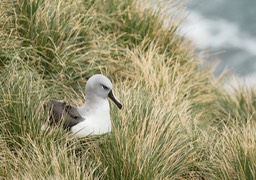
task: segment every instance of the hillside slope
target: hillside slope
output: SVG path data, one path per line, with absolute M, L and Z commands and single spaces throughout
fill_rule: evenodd
M 0 7 L 1 16 L 0 41 L 0 88 L 0 143 L 0 177 L 4 179 L 195 179 L 254 179 L 256 172 L 255 157 L 256 137 L 255 124 L 256 90 L 240 89 L 232 96 L 226 93 L 216 81 L 212 79 L 210 70 L 201 68 L 198 57 L 193 48 L 185 39 L 177 34 L 183 7 L 173 2 L 150 5 L 148 1 L 96 0 L 81 1 L 63 0 L 19 0 L 15 1 L 1 0 Z M 113 131 L 108 135 L 75 139 L 68 133 L 57 127 L 48 129 L 44 132 L 39 131 L 48 116 L 43 107 L 44 103 L 53 98 L 67 101 L 79 105 L 83 102 L 86 79 L 96 73 L 103 73 L 113 81 L 115 94 L 125 107 L 120 112 L 112 105 L 111 111 Z

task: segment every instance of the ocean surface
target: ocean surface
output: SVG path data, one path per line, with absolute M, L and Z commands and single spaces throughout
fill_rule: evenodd
M 225 68 L 237 75 L 241 80 L 245 79 L 251 84 L 256 84 L 256 0 L 194 0 L 187 3 L 187 10 L 188 14 L 182 25 L 181 32 L 196 45 L 203 59 L 207 59 L 208 63 L 219 62 L 214 73 L 217 77 Z

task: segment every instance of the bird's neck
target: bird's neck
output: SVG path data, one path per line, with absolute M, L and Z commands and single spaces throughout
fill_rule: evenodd
M 97 98 L 93 97 L 95 98 L 86 98 L 86 100 L 84 104 L 78 108 L 79 113 L 83 116 L 81 117 L 85 117 L 92 114 L 98 115 L 96 114 L 109 116 L 109 103 L 107 99 L 108 98 Z

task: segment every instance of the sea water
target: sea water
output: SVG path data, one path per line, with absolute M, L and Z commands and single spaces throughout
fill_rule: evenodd
M 256 82 L 256 0 L 193 0 L 188 3 L 187 10 L 188 14 L 182 25 L 181 32 L 195 44 L 203 58 L 209 62 L 218 61 L 218 65 L 215 70 L 215 75 L 219 75 L 225 68 L 242 78 L 249 79 L 250 82 Z

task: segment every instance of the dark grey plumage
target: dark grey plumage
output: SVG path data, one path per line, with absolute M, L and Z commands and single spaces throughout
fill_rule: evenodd
M 50 119 L 49 123 L 50 125 L 59 124 L 63 124 L 63 126 L 65 129 L 69 129 L 73 126 L 84 120 L 80 114 L 79 113 L 76 107 L 65 102 L 62 102 L 54 100 L 50 100 L 47 105 L 50 107 Z

